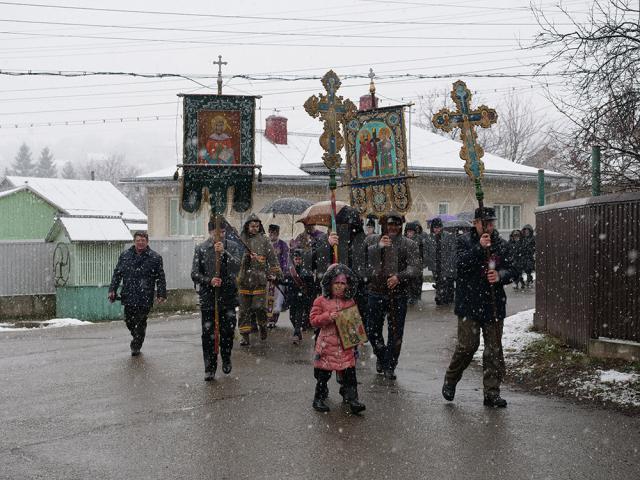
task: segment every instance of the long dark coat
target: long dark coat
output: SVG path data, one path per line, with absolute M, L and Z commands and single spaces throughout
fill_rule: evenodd
M 535 238 L 533 234 L 533 228 L 527 224 L 521 230 L 521 237 L 523 256 L 523 267 L 524 271 L 531 271 L 535 270 Z M 529 235 L 525 237 L 525 230 L 529 230 Z
M 456 279 L 456 254 L 457 256 L 456 237 L 452 234 L 444 231 L 440 233 L 440 274 L 443 278 L 452 279 Z M 424 258 L 426 266 L 432 273 L 436 273 L 436 261 L 437 239 L 436 235 L 431 233 L 424 237 Z
M 472 231 L 459 237 L 457 243 L 457 276 L 455 298 L 455 314 L 475 321 L 488 322 L 495 318 L 504 319 L 506 315 L 506 295 L 503 286 L 511 282 L 517 275 L 511 263 L 507 242 L 502 239 L 497 231 L 493 232 L 491 239 L 490 258 L 495 264 L 495 268 L 500 276 L 500 281 L 494 285 L 496 311 L 494 316 L 490 284 L 487 279 L 487 273 L 489 260 L 485 249 L 481 247 L 479 241 L 480 237 L 476 230 Z
M 152 308 L 154 300 L 154 294 L 157 287 L 157 298 L 167 298 L 165 274 L 163 268 L 163 261 L 160 255 L 148 247 L 140 254 L 136 253 L 134 245 L 121 254 L 114 270 L 109 292 L 116 292 L 122 281 L 122 289 L 120 295 L 122 305 Z
M 210 238 L 195 247 L 191 275 L 192 281 L 199 286 L 200 305 L 202 310 L 213 309 L 215 301 L 214 288 L 211 284 L 211 280 L 217 276 L 214 245 L 212 239 Z M 240 264 L 241 248 L 233 241 L 225 239 L 224 244 L 225 251 L 221 254 L 220 265 L 222 283 L 219 294 L 219 298 L 226 308 L 232 308 L 238 305 L 236 279 Z

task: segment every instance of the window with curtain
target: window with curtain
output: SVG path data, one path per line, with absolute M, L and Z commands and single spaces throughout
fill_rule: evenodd
M 170 219 L 169 232 L 170 236 L 200 236 L 204 235 L 205 218 L 208 214 L 207 209 L 203 209 L 195 214 L 190 214 L 180 211 L 179 202 L 179 198 L 170 198 Z
M 449 202 L 440 202 L 438 205 L 438 215 L 444 215 L 449 214 Z
M 498 204 L 494 206 L 497 219 L 496 224 L 496 228 L 499 230 L 512 230 L 521 228 L 521 205 Z

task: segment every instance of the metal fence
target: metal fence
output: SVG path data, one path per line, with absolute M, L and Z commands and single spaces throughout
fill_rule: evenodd
M 34 241 L 13 241 L 11 242 L 0 242 L 0 296 L 51 294 L 55 293 L 53 269 L 53 252 L 57 244 Z M 190 273 L 195 243 L 194 239 L 173 239 L 151 240 L 150 247 L 163 256 L 168 289 L 184 289 L 193 288 Z M 107 261 L 110 265 L 101 265 L 102 270 L 108 273 L 109 280 L 118 256 L 110 256 Z
M 40 241 L 11 241 L 9 242 L 0 242 L 0 296 L 28 295 L 33 294 L 51 294 L 55 292 L 53 269 L 53 252 L 56 245 L 52 243 L 47 243 Z
M 575 200 L 541 207 L 536 210 L 536 303 L 535 326 L 561 338 L 573 347 L 585 349 L 591 338 L 607 338 L 640 342 L 640 275 L 638 271 L 640 247 L 640 193 L 625 193 Z

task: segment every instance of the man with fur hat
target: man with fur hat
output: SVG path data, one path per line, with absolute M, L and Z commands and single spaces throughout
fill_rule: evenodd
M 435 301 L 436 305 L 448 305 L 452 303 L 454 299 L 454 285 L 456 273 L 456 240 L 455 236 L 443 230 L 443 223 L 441 219 L 437 217 L 432 220 L 430 226 L 430 234 L 425 237 L 424 242 L 424 262 L 433 275 L 435 283 Z
M 421 272 L 421 264 L 418 246 L 415 242 L 402 235 L 403 216 L 395 212 L 391 212 L 382 218 L 383 234 L 367 237 L 367 261 L 369 270 L 367 327 L 369 340 L 377 357 L 376 367 L 377 373 L 384 373 L 386 379 L 392 380 L 396 378 L 395 371 L 401 349 L 410 285 Z M 387 343 L 385 344 L 382 331 L 385 318 L 387 319 L 388 329 Z
M 458 344 L 446 373 L 442 391 L 443 397 L 450 402 L 454 399 L 456 386 L 472 359 L 479 346 L 481 330 L 484 338 L 483 367 L 484 406 L 505 408 L 508 404 L 500 395 L 500 387 L 505 371 L 502 344 L 503 321 L 506 315 L 506 298 L 504 286 L 512 281 L 517 274 L 512 266 L 507 242 L 502 239 L 495 227 L 496 216 L 493 208 L 484 207 L 476 209 L 473 230 L 457 239 L 457 276 L 455 300 L 455 313 L 458 317 Z
M 271 280 L 275 281 L 281 279 L 282 273 L 279 263 L 271 243 L 265 234 L 261 221 L 257 215 L 251 214 L 245 223 L 241 235 L 241 239 L 246 249 L 242 261 L 237 281 L 239 293 L 239 329 L 241 336 L 240 346 L 250 346 L 250 335 L 252 328 L 252 317 L 255 316 L 262 341 L 267 339 L 267 319 L 266 302 L 267 282 Z
M 191 278 L 198 285 L 199 291 L 202 326 L 202 345 L 205 368 L 205 381 L 213 381 L 217 367 L 217 354 L 215 350 L 216 332 L 219 336 L 218 341 L 222 362 L 222 372 L 228 375 L 231 371 L 231 354 L 236 323 L 237 289 L 235 280 L 240 264 L 240 259 L 242 252 L 238 244 L 225 237 L 226 221 L 222 220 L 221 237 L 216 243 L 215 230 L 215 222 L 210 221 L 208 225 L 210 238 L 196 246 L 192 265 Z M 217 306 L 219 322 L 219 332 L 215 331 L 215 288 L 218 288 Z M 220 254 L 220 272 L 216 267 L 216 254 Z

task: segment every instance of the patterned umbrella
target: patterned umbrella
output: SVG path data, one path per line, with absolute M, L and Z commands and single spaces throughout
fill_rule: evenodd
M 306 224 L 310 224 L 326 226 L 332 226 L 332 210 L 331 201 L 321 201 L 311 206 L 303 213 L 301 218 L 297 221 Z M 336 207 L 335 213 L 338 214 L 347 204 L 341 201 L 335 201 Z

